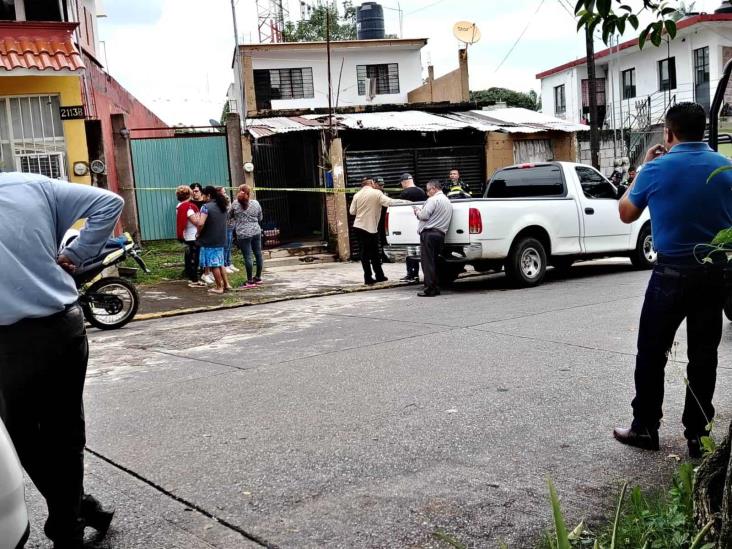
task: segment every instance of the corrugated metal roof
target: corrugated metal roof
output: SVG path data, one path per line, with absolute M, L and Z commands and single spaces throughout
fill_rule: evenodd
M 341 129 L 437 132 L 445 130 L 456 130 L 470 128 L 485 132 L 498 131 L 509 133 L 534 133 L 546 131 L 574 132 L 588 130 L 587 126 L 575 124 L 540 113 L 520 108 L 508 108 L 486 111 L 478 110 L 442 113 L 431 113 L 415 110 L 372 113 L 360 113 L 338 114 L 333 117 L 333 123 Z M 328 115 L 309 114 L 298 117 L 277 117 L 248 120 L 248 128 L 255 139 L 276 134 L 324 128 L 328 126 Z
M 26 69 L 62 71 L 78 71 L 85 68 L 80 54 L 72 40 L 72 34 L 77 25 L 72 23 L 18 22 L 0 22 L 0 68 L 9 71 L 16 69 Z
M 334 118 L 340 126 L 350 129 L 381 130 L 416 131 L 438 131 L 450 129 L 465 129 L 470 125 L 427 112 L 413 110 L 415 111 L 400 111 L 369 113 L 360 113 L 336 115 Z M 305 115 L 304 118 L 315 119 L 323 118 L 327 124 L 327 116 L 317 115 Z
M 509 125 L 513 124 L 520 126 L 534 127 L 542 131 L 553 130 L 569 132 L 573 132 L 589 130 L 589 126 L 572 123 L 543 113 L 522 108 L 503 108 L 505 109 L 487 110 L 474 110 L 469 112 L 479 115 L 500 125 Z

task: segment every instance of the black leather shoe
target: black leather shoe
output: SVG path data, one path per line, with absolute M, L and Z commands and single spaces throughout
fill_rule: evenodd
M 704 449 L 700 437 L 695 437 L 687 440 L 688 454 L 691 459 L 700 459 L 704 457 Z M 707 434 L 703 436 L 708 436 Z
M 641 433 L 636 431 L 631 428 L 618 428 L 620 427 L 614 429 L 613 434 L 614 438 L 623 444 L 647 450 L 658 451 L 659 449 L 659 439 L 657 431 L 651 431 L 646 429 L 645 433 Z
M 417 296 L 422 297 L 434 297 L 440 295 L 440 292 L 436 290 L 425 290 L 418 292 Z
M 365 279 L 364 282 L 365 285 L 372 285 L 376 283 L 376 281 L 372 279 Z
M 83 538 L 75 538 L 70 540 L 55 540 L 53 546 L 54 549 L 84 549 Z
M 115 508 L 104 508 L 97 499 L 90 495 L 84 495 L 82 499 L 81 510 L 81 515 L 86 525 L 94 529 L 98 532 L 98 539 L 102 539 L 106 534 L 109 529 L 111 523 L 115 512 Z
M 381 276 L 383 277 L 378 277 L 374 280 L 378 283 L 383 282 L 390 280 L 385 276 Z

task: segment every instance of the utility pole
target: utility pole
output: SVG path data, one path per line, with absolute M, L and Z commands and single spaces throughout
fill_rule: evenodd
M 591 163 L 596 169 L 600 170 L 599 155 L 600 142 L 599 135 L 598 116 L 596 86 L 596 72 L 594 52 L 594 43 L 593 34 L 589 27 L 586 27 L 586 46 L 588 79 L 588 90 L 590 113 L 590 139 Z
M 330 17 L 330 7 L 326 7 L 326 45 L 327 61 L 328 83 L 328 102 L 329 124 L 329 132 L 331 139 L 333 136 L 333 126 L 332 95 L 332 86 L 331 63 L 330 24 L 331 26 Z
M 239 40 L 237 18 L 235 4 L 235 0 L 231 0 L 232 15 L 235 39 L 235 67 L 237 71 L 239 87 L 237 101 L 242 103 L 241 104 L 239 111 L 244 130 L 246 130 L 246 126 L 247 108 L 245 94 L 245 76 L 243 73 L 241 63 L 241 53 L 239 47 Z

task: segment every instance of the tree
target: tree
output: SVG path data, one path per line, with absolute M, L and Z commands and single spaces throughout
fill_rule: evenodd
M 519 92 L 508 89 L 497 87 L 493 87 L 486 90 L 470 91 L 470 100 L 482 103 L 491 103 L 504 102 L 510 107 L 519 107 L 531 110 L 538 110 L 540 105 L 536 91 L 532 90 L 527 93 Z
M 286 22 L 282 37 L 287 42 L 326 41 L 326 21 L 329 13 L 331 22 L 330 35 L 330 40 L 351 40 L 356 39 L 356 9 L 349 0 L 343 3 L 344 12 L 341 18 L 337 8 L 334 4 L 319 5 L 315 7 L 309 19 L 301 20 L 296 23 Z

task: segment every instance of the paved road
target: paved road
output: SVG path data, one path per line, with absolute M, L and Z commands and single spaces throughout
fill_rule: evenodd
M 686 337 L 681 333 L 668 371 L 666 417 L 659 454 L 650 454 L 620 446 L 611 439 L 612 426 L 628 422 L 637 320 L 648 272 L 633 272 L 626 262 L 579 265 L 570 279 L 553 278 L 537 289 L 510 290 L 501 276 L 463 281 L 437 299 L 418 299 L 412 287 L 282 303 L 137 323 L 118 333 L 94 332 L 87 392 L 88 434 L 87 489 L 119 504 L 117 527 L 99 547 L 191 548 L 206 547 L 446 547 L 432 536 L 440 528 L 472 547 L 531 547 L 550 519 L 545 479 L 553 478 L 571 521 L 593 520 L 609 509 L 623 479 L 649 486 L 665 482 L 676 461 L 670 455 L 685 453 L 680 422 Z M 732 411 L 729 364 L 732 353 L 732 326 L 724 331 L 717 404 L 721 419 L 728 420 Z M 32 492 L 33 534 L 30 547 L 47 547 L 37 528 L 44 518 L 38 496 Z

